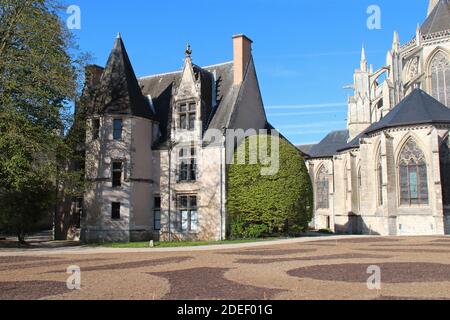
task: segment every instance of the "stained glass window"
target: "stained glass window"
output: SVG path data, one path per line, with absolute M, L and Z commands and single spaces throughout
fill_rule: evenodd
M 328 172 L 324 166 L 322 166 L 319 170 L 316 181 L 317 206 L 317 209 L 329 209 L 329 176 Z
M 434 57 L 431 62 L 430 68 L 431 78 L 431 88 L 432 96 L 447 106 L 450 106 L 450 62 L 448 56 L 443 52 L 438 52 Z
M 414 140 L 410 139 L 406 144 L 403 149 L 400 156 L 399 165 L 400 198 L 400 203 L 402 206 L 421 205 L 427 205 L 429 202 L 428 190 L 427 171 L 426 159 L 423 153 L 419 148 Z

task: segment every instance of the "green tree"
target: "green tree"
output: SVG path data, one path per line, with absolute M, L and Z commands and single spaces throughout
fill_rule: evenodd
M 15 231 L 20 242 L 24 242 L 26 233 L 32 229 L 34 223 L 55 208 L 58 195 L 57 189 L 63 180 L 72 178 L 67 173 L 67 162 L 73 155 L 73 151 L 64 136 L 73 121 L 68 102 L 75 99 L 80 83 L 83 57 L 75 57 L 76 48 L 72 34 L 67 29 L 58 14 L 62 7 L 54 0 L 0 0 L 0 203 L 0 223 L 2 228 Z
M 279 171 L 274 175 L 265 176 L 261 175 L 262 164 L 249 165 L 234 164 L 228 166 L 228 195 L 227 208 L 230 224 L 230 232 L 232 237 L 259 237 L 263 235 L 286 233 L 297 233 L 306 229 L 312 218 L 313 201 L 312 184 L 304 160 L 297 149 L 284 139 L 280 138 L 279 149 Z M 255 137 L 248 137 L 238 149 L 245 148 L 246 159 L 249 159 L 250 153 L 258 151 L 249 147 L 254 144 L 248 143 Z M 265 137 L 265 141 L 278 138 Z M 271 150 L 269 142 L 268 149 L 270 154 Z M 237 159 L 237 151 L 234 158 Z M 261 140 L 261 135 L 257 140 Z

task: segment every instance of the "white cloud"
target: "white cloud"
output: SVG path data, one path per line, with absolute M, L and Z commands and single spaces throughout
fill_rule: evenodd
M 341 124 L 345 124 L 345 121 L 343 120 L 341 121 L 324 121 L 311 123 L 305 124 L 300 124 L 286 125 L 278 126 L 277 129 L 291 129 L 310 128 L 318 128 L 326 126 L 328 128 L 333 125 Z
M 292 105 L 279 105 L 267 106 L 266 109 L 269 110 L 293 110 L 310 109 L 321 108 L 342 107 L 346 107 L 348 103 L 344 103 L 337 102 L 333 103 L 315 104 Z

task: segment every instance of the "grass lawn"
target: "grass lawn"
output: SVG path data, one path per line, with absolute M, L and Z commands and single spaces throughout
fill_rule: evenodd
M 264 239 L 256 239 L 236 240 L 214 241 L 203 241 L 169 242 L 155 242 L 154 245 L 155 248 L 166 248 L 189 247 L 203 246 L 218 245 L 237 244 L 244 243 L 251 243 L 267 241 L 281 240 L 287 238 L 266 238 Z M 94 245 L 108 248 L 149 248 L 149 242 L 134 242 L 130 243 L 109 243 Z

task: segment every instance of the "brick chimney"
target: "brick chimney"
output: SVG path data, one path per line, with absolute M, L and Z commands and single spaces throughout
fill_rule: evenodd
M 234 65 L 234 84 L 237 85 L 241 84 L 244 78 L 245 73 L 247 65 L 251 58 L 252 52 L 252 45 L 253 41 L 246 36 L 242 34 L 233 36 Z

